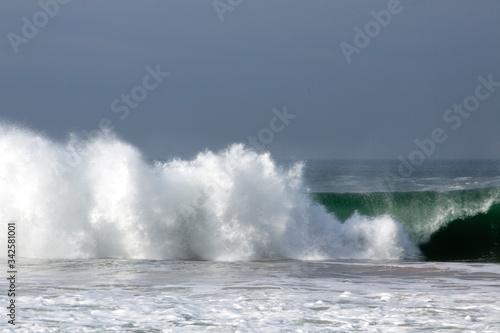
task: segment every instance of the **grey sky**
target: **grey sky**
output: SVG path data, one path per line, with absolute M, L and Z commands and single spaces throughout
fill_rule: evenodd
M 355 27 L 364 30 L 367 23 L 375 20 L 370 11 L 386 10 L 391 1 L 338 1 L 246 0 L 223 14 L 224 21 L 220 20 L 211 1 L 141 1 L 116 0 L 106 1 L 74 0 L 59 5 L 58 12 L 25 44 L 19 44 L 17 54 L 7 36 L 12 32 L 22 37 L 23 16 L 33 23 L 33 15 L 42 10 L 39 1 L 1 1 L 0 6 L 0 117 L 4 121 L 16 122 L 60 140 L 66 139 L 70 131 L 95 130 L 102 118 L 110 119 L 118 135 L 137 146 L 149 157 L 191 156 L 206 148 L 217 150 L 235 142 L 246 142 L 248 136 L 256 136 L 264 128 L 269 128 L 274 108 L 296 115 L 266 146 L 278 158 L 395 158 L 408 155 L 417 148 L 414 141 L 428 139 L 435 128 L 442 128 L 447 136 L 446 142 L 437 144 L 433 158 L 500 158 L 500 87 L 479 103 L 479 107 L 455 129 L 442 119 L 446 111 L 475 93 L 479 75 L 500 83 L 500 43 L 497 36 L 500 29 L 500 2 L 496 0 L 400 1 L 398 14 L 392 14 L 391 21 L 347 62 L 339 45 L 344 42 L 354 45 Z M 111 103 L 144 82 L 147 65 L 154 69 L 158 64 L 163 72 L 170 72 L 125 119 L 111 110 Z M 56 0 L 42 0 L 43 4 Z

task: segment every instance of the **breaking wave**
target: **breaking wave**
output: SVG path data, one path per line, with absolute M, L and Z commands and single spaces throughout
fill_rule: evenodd
M 149 163 L 142 157 L 140 151 L 111 133 L 89 140 L 71 136 L 67 142 L 56 142 L 38 133 L 10 125 L 0 124 L 0 219 L 4 224 L 16 221 L 18 256 L 44 258 L 99 258 L 103 257 L 169 259 L 223 260 L 357 258 L 374 259 L 397 259 L 419 256 L 419 249 L 409 238 L 404 226 L 388 215 L 370 217 L 354 214 L 342 221 L 313 201 L 303 184 L 301 163 L 287 169 L 277 165 L 268 153 L 259 154 L 240 144 L 235 144 L 220 152 L 202 151 L 192 160 L 173 159 L 168 161 Z M 0 233 L 0 241 L 6 241 L 6 233 Z

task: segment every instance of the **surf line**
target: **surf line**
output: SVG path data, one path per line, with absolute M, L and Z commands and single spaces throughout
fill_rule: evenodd
M 475 88 L 474 93 L 464 98 L 463 102 L 460 104 L 455 103 L 451 108 L 446 109 L 442 116 L 443 121 L 447 124 L 451 124 L 451 129 L 455 131 L 460 128 L 464 120 L 469 118 L 471 114 L 479 109 L 480 104 L 490 98 L 496 90 L 500 86 L 500 82 L 493 80 L 493 75 L 491 72 L 486 78 L 481 75 L 477 78 L 479 83 Z M 417 148 L 410 152 L 406 160 L 402 155 L 397 156 L 400 163 L 397 169 L 399 176 L 405 178 L 410 177 L 418 166 L 422 165 L 427 158 L 434 154 L 438 145 L 443 143 L 449 138 L 444 128 L 438 127 L 431 131 L 430 137 L 422 140 L 416 139 L 413 141 Z M 398 178 L 393 174 L 386 172 L 385 178 L 391 189 L 394 189 L 393 179 Z

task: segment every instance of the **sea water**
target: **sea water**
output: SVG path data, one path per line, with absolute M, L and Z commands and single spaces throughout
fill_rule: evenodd
M 110 259 L 36 260 L 24 259 L 20 268 L 18 326 L 20 332 L 102 332 L 106 331 L 157 332 L 211 331 L 216 332 L 413 332 L 418 331 L 441 332 L 500 332 L 500 268 L 497 264 L 346 260 L 306 261 L 288 260 L 231 262 Z
M 77 137 L 59 143 L 26 129 L 0 125 L 0 218 L 6 229 L 0 233 L 0 244 L 7 242 L 7 222 L 16 224 L 16 332 L 92 332 L 107 331 L 156 332 L 186 331 L 247 332 L 312 332 L 357 331 L 380 332 L 429 331 L 500 332 L 499 202 L 500 168 L 497 161 L 442 161 L 426 163 L 408 175 L 399 173 L 397 161 L 274 161 L 270 154 L 254 152 L 239 143 L 219 152 L 202 151 L 194 159 L 146 160 L 138 149 L 111 134 L 88 141 Z M 14 330 L 5 317 L 1 325 L 7 331 Z M 4 309 L 10 300 L 4 292 L 0 297 Z

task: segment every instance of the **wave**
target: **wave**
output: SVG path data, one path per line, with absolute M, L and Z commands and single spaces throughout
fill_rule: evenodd
M 452 221 L 432 235 L 428 241 L 420 245 L 420 249 L 428 260 L 478 260 L 492 262 L 500 262 L 500 204 L 494 204 L 484 213 L 480 212 L 474 215 L 458 219 Z
M 164 162 L 147 163 L 138 149 L 109 133 L 88 140 L 72 135 L 67 142 L 56 142 L 40 134 L 18 127 L 0 124 L 0 222 L 16 222 L 18 256 L 42 258 L 98 258 L 105 257 L 158 259 L 247 260 L 288 258 L 303 259 L 341 258 L 398 259 L 419 256 L 419 249 L 409 238 L 404 226 L 390 215 L 364 216 L 355 213 L 342 222 L 319 204 L 315 203 L 303 185 L 301 163 L 288 168 L 278 166 L 268 153 L 256 153 L 237 143 L 219 152 L 203 151 L 191 160 L 174 159 Z M 6 232 L 0 232 L 0 242 L 6 242 Z
M 371 193 L 317 193 L 313 195 L 314 199 L 342 221 L 346 221 L 352 216 L 358 214 L 369 216 L 389 215 L 403 224 L 411 240 L 418 245 L 424 256 L 429 260 L 475 260 L 500 261 L 500 188 L 484 188 L 466 190 L 446 191 Z

